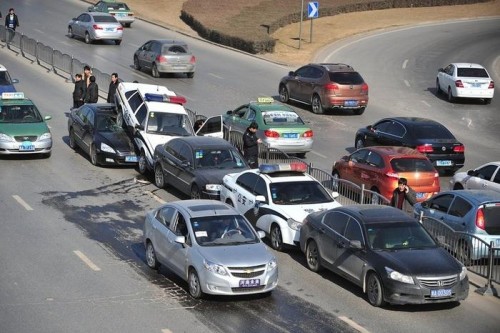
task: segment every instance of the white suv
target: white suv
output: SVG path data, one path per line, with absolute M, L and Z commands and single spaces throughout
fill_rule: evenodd
M 138 168 L 140 173 L 144 174 L 149 170 L 153 170 L 155 147 L 160 144 L 164 144 L 174 137 L 189 136 L 196 135 L 190 118 L 187 111 L 183 106 L 186 102 L 185 98 L 177 95 L 166 87 L 156 85 L 124 82 L 120 82 L 115 97 L 115 103 L 118 107 L 117 123 L 127 129 L 132 136 L 138 152 L 139 158 Z M 220 118 L 220 135 L 222 138 L 222 121 Z M 209 118 L 205 123 L 209 123 Z M 206 133 L 206 129 L 202 132 Z

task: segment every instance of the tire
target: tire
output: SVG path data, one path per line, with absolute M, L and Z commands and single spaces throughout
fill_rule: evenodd
M 366 146 L 365 139 L 362 137 L 360 136 L 356 138 L 355 143 L 355 148 L 357 149 L 364 148 Z
M 298 158 L 303 159 L 306 157 L 306 153 L 304 152 L 302 153 L 298 153 L 296 154 Z
M 377 307 L 381 307 L 386 304 L 383 298 L 383 287 L 381 283 L 379 278 L 376 273 L 373 272 L 369 274 L 367 284 L 367 297 L 368 301 L 372 306 Z
M 124 25 L 125 27 L 130 28 L 131 27 L 131 23 L 125 23 Z
M 436 79 L 436 95 L 439 96 L 442 92 L 441 87 L 440 89 L 439 79 Z
M 306 251 L 306 262 L 307 266 L 310 270 L 314 272 L 318 272 L 322 270 L 322 266 L 321 266 L 319 253 L 317 244 L 314 240 L 310 240 L 307 244 Z
M 70 129 L 69 136 L 69 147 L 75 150 L 77 149 L 77 145 L 75 139 L 74 130 L 72 129 Z
M 134 59 L 134 69 L 139 70 L 141 70 L 141 65 L 140 67 L 139 61 L 137 56 L 135 56 Z
M 157 163 L 155 167 L 155 185 L 159 188 L 161 189 L 165 187 L 165 180 L 163 171 L 160 163 Z
M 286 86 L 284 85 L 280 85 L 279 90 L 279 97 L 281 102 L 284 103 L 288 103 L 289 101 L 289 92 Z
M 324 109 L 320 98 L 317 94 L 314 94 L 312 98 L 311 106 L 312 110 L 313 113 L 318 114 L 322 114 L 324 113 Z
M 188 72 L 190 73 L 186 73 L 187 77 L 189 78 L 193 78 L 194 76 L 194 72 Z
M 138 163 L 138 170 L 140 174 L 145 175 L 147 171 L 147 161 L 144 150 L 141 150 Z
M 152 69 L 152 76 L 156 78 L 160 78 L 160 74 L 158 70 L 157 65 L 154 63 L 153 62 Z
M 448 89 L 447 96 L 448 102 L 452 103 L 453 102 L 455 101 L 455 97 L 454 97 L 450 86 Z
M 361 108 L 353 110 L 353 113 L 356 115 L 362 115 L 364 113 L 365 109 L 365 107 L 364 107 L 362 108 Z
M 283 244 L 282 235 L 280 227 L 276 224 L 271 225 L 270 237 L 271 247 L 277 251 L 282 251 L 284 247 Z
M 123 40 L 116 40 L 114 41 L 116 45 L 120 45 L 122 41 Z
M 68 34 L 69 38 L 74 38 L 74 36 L 73 31 L 71 26 L 69 26 L 68 29 Z
M 91 163 L 95 166 L 99 165 L 98 164 L 97 159 L 97 153 L 96 149 L 95 144 L 92 143 L 90 148 L 90 152 L 89 152 Z
M 198 299 L 202 298 L 203 294 L 202 290 L 201 289 L 201 285 L 198 274 L 197 273 L 195 269 L 191 268 L 189 271 L 188 276 L 188 291 L 191 296 L 196 299 Z
M 190 195 L 191 199 L 201 199 L 202 197 L 201 193 L 197 185 L 195 184 L 193 184 L 191 188 Z
M 89 34 L 87 31 L 85 34 L 85 42 L 86 44 L 90 44 L 92 43 L 92 39 L 91 39 Z
M 159 268 L 160 264 L 157 259 L 156 256 L 155 250 L 153 244 L 149 241 L 148 240 L 146 247 L 146 262 L 148 266 L 149 267 L 156 270 L 157 269 Z

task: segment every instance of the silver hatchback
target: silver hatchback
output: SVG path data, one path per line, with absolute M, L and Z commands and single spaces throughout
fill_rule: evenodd
M 110 40 L 114 41 L 116 45 L 120 45 L 122 40 L 123 32 L 123 26 L 119 23 L 115 17 L 108 13 L 92 12 L 82 13 L 76 18 L 71 19 L 68 24 L 68 35 L 70 38 L 79 37 L 84 38 L 85 42 L 89 44 L 97 40 Z
M 166 204 L 147 213 L 144 226 L 144 242 L 146 249 L 146 261 L 149 268 L 157 269 L 161 263 L 188 283 L 188 291 L 192 297 L 199 298 L 206 294 L 232 295 L 266 293 L 272 291 L 278 284 L 278 270 L 276 258 L 271 251 L 260 239 L 265 236 L 262 231 L 256 232 L 247 220 L 232 207 L 219 201 L 211 200 L 184 200 Z

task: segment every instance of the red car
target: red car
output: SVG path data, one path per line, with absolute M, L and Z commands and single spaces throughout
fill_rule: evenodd
M 376 192 L 390 200 L 393 192 L 398 185 L 398 179 L 404 176 L 408 181 L 408 186 L 412 188 L 416 193 L 417 202 L 424 201 L 440 191 L 439 174 L 426 156 L 413 149 L 405 147 L 381 146 L 373 146 L 360 149 L 334 163 L 332 170 L 332 177 L 347 180 L 358 185 L 364 184 L 365 188 Z

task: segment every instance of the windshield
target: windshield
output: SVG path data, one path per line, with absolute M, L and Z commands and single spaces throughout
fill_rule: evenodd
M 370 247 L 375 250 L 393 250 L 409 248 L 425 248 L 438 246 L 437 245 L 434 240 L 418 222 L 403 222 L 399 223 L 390 223 L 370 224 L 366 226 Z
M 270 183 L 270 189 L 271 197 L 274 203 L 278 205 L 292 205 L 313 204 L 326 203 L 334 201 L 331 195 L 318 183 L 314 181 L 298 181 L 296 182 Z
M 251 244 L 260 242 L 259 238 L 253 230 L 247 220 L 242 215 L 229 215 L 225 216 L 209 216 L 191 219 L 191 224 L 196 241 L 201 246 L 217 246 L 247 244 Z
M 227 148 L 221 149 L 200 149 L 195 149 L 195 165 L 197 169 L 212 168 L 218 168 L 222 169 L 227 168 L 242 168 L 246 166 L 241 155 L 235 150 Z
M 7 71 L 0 71 L 0 85 L 12 85 L 12 81 Z
M 294 112 L 288 111 L 266 111 L 262 113 L 264 123 L 268 125 L 304 125 L 304 123 L 300 117 Z
M 0 107 L 0 123 L 35 123 L 43 121 L 42 117 L 37 109 L 34 105 L 5 105 Z
M 187 115 L 183 114 L 170 113 L 164 112 L 149 112 L 146 130 L 147 133 L 166 135 L 175 136 L 194 136 L 192 125 Z
M 98 115 L 96 125 L 97 123 L 96 130 L 99 132 L 122 132 L 123 128 L 122 127 L 117 125 L 113 117 L 112 117 L 108 115 Z

